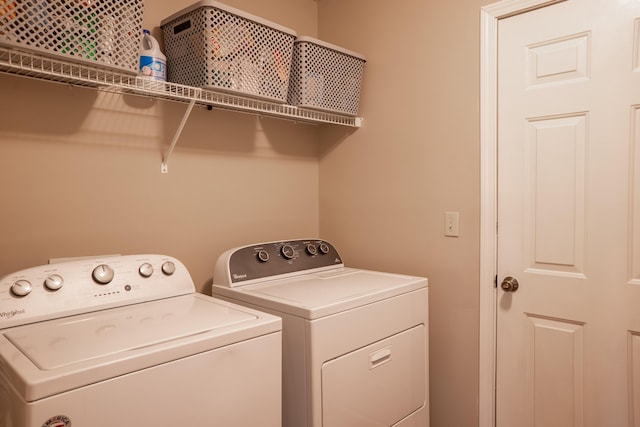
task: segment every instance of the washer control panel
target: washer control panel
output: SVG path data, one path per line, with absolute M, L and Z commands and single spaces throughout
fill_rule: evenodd
M 145 255 L 112 256 L 100 258 L 88 258 L 34 267 L 19 271 L 0 278 L 0 329 L 8 327 L 125 305 L 191 293 L 195 292 L 195 286 L 185 266 L 177 259 L 164 255 Z
M 254 244 L 233 249 L 222 254 L 216 264 L 214 279 L 215 285 L 223 285 L 231 287 L 253 283 L 254 281 L 287 276 L 343 267 L 343 261 L 334 246 L 327 241 L 316 239 L 301 239 Z

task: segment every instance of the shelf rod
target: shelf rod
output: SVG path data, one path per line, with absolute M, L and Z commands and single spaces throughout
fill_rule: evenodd
M 174 149 L 181 134 L 188 119 L 195 104 L 196 100 L 195 98 L 190 101 L 180 124 L 167 151 L 164 153 L 161 168 L 161 173 L 168 173 L 168 161 Z

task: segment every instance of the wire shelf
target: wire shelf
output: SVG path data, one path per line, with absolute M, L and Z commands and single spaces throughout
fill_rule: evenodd
M 207 107 L 234 110 L 264 116 L 280 118 L 298 122 L 322 124 L 322 123 L 353 127 L 360 127 L 363 118 L 301 108 L 295 106 L 253 98 L 245 96 L 207 90 L 179 84 L 151 80 L 141 77 L 88 65 L 84 65 L 0 46 L 0 72 L 73 85 L 95 88 L 101 90 L 131 93 L 155 98 L 196 104 Z

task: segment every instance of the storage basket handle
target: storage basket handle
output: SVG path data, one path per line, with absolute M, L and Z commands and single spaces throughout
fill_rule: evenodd
M 178 24 L 173 27 L 173 32 L 174 34 L 178 34 L 190 28 L 191 28 L 191 18 L 187 20 Z

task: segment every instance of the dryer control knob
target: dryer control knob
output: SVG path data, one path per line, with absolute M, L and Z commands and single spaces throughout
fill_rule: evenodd
M 330 249 L 328 244 L 324 243 L 322 243 L 319 245 L 319 249 L 322 254 L 326 254 L 328 253 Z
M 114 270 L 110 266 L 105 264 L 101 264 L 96 267 L 93 271 L 92 276 L 95 282 L 101 285 L 104 285 L 109 283 L 113 280 L 114 276 Z
M 270 257 L 268 252 L 265 250 L 259 250 L 257 254 L 258 259 L 262 262 L 266 262 L 269 261 Z
M 53 274 L 48 276 L 45 280 L 44 284 L 46 288 L 50 290 L 55 291 L 59 290 L 63 286 L 64 282 L 62 277 L 61 276 L 56 274 Z
M 142 277 L 146 278 L 150 277 L 153 273 L 154 271 L 153 266 L 149 263 L 143 263 L 139 268 L 139 273 Z
M 174 263 L 170 261 L 166 261 L 162 266 L 162 271 L 164 274 L 169 276 L 175 273 L 176 269 L 176 267 Z
M 318 249 L 317 248 L 316 246 L 312 244 L 308 244 L 306 247 L 306 250 L 308 254 L 312 256 L 317 254 Z
M 295 251 L 293 247 L 289 244 L 286 244 L 281 247 L 281 253 L 284 258 L 288 260 L 292 259 L 295 255 Z
M 11 287 L 11 291 L 14 295 L 19 297 L 23 297 L 29 294 L 32 290 L 32 286 L 30 282 L 26 280 L 21 279 L 14 282 Z

